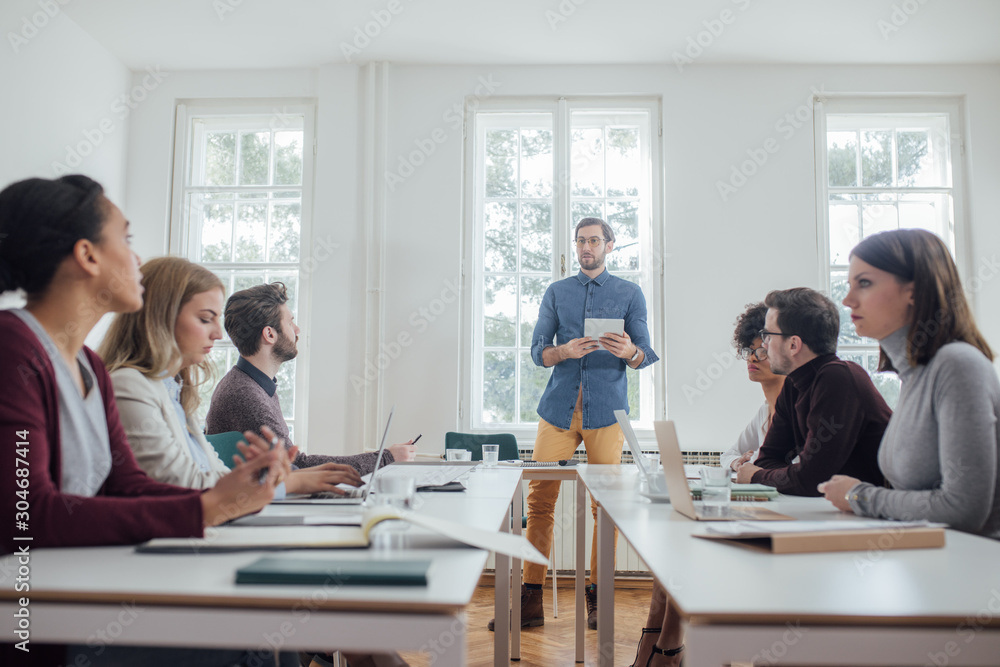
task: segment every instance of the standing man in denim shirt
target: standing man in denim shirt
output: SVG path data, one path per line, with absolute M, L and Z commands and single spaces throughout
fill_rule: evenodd
M 614 247 L 615 235 L 608 224 L 599 218 L 584 218 L 576 225 L 575 240 L 581 271 L 576 275 L 551 284 L 544 295 L 532 339 L 532 357 L 536 365 L 554 368 L 537 409 L 540 417 L 533 458 L 538 461 L 554 461 L 571 458 L 579 443 L 583 440 L 590 464 L 620 464 L 624 436 L 613 413 L 617 409 L 628 409 L 626 367 L 641 369 L 659 360 L 650 346 L 644 295 L 638 285 L 611 275 L 605 268 L 605 257 Z M 551 548 L 555 506 L 561 482 L 535 479 L 529 485 L 527 539 L 546 556 Z M 525 563 L 521 618 L 522 626 L 543 625 L 542 588 L 546 573 L 546 566 Z M 585 318 L 624 319 L 624 334 L 606 333 L 597 340 L 583 336 Z M 587 588 L 588 626 L 596 630 L 596 530 L 591 558 L 591 583 Z M 591 505 L 596 521 L 596 503 Z

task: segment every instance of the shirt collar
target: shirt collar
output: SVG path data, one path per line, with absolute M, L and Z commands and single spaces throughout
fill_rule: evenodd
M 268 378 L 268 376 L 240 355 L 235 367 L 244 372 L 250 377 L 266 392 L 268 396 L 273 396 L 277 387 L 276 378 Z
M 819 355 L 794 371 L 787 376 L 788 378 L 798 390 L 803 391 L 811 385 L 819 368 L 833 360 L 837 359 L 836 354 L 831 353 Z
M 611 274 L 605 269 L 603 272 L 595 278 L 591 278 L 584 273 L 581 268 L 576 277 L 581 284 L 585 286 L 592 281 L 601 286 L 610 278 Z

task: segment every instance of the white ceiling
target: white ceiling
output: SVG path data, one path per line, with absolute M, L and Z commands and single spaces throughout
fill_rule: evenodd
M 329 0 L 96 0 L 67 4 L 63 11 L 132 70 L 156 64 L 165 69 L 285 68 L 347 62 L 340 44 L 351 44 L 357 29 L 369 28 L 376 36 L 351 61 L 450 64 L 611 64 L 674 63 L 674 53 L 683 53 L 690 37 L 708 43 L 697 63 L 927 64 L 1000 63 L 1000 2 L 993 0 Z M 381 12 L 385 27 L 377 26 L 371 12 Z M 713 22 L 718 36 L 708 34 L 704 21 Z M 727 9 L 728 26 L 717 19 Z

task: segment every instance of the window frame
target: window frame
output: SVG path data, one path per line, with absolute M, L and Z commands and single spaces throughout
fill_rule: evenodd
M 460 354 L 461 393 L 458 420 L 460 429 L 470 432 L 496 432 L 499 428 L 514 434 L 524 447 L 531 448 L 538 428 L 534 425 L 479 424 L 476 413 L 482 407 L 482 370 L 477 362 L 482 355 L 483 288 L 485 273 L 480 259 L 484 250 L 485 234 L 478 224 L 482 217 L 483 202 L 478 193 L 483 191 L 485 172 L 476 165 L 482 150 L 479 139 L 489 121 L 478 114 L 550 114 L 553 137 L 553 190 L 552 200 L 553 244 L 552 281 L 572 275 L 575 256 L 570 227 L 571 193 L 565 182 L 571 158 L 571 117 L 574 112 L 585 111 L 607 114 L 643 112 L 648 116 L 648 158 L 650 165 L 648 188 L 648 226 L 640 224 L 641 262 L 652 347 L 663 356 L 665 330 L 663 318 L 664 228 L 662 155 L 662 100 L 658 97 L 617 96 L 613 97 L 527 97 L 478 99 L 466 98 L 464 140 L 464 204 L 462 281 L 466 286 L 462 322 L 462 348 Z M 651 365 L 641 377 L 649 389 L 641 411 L 645 417 L 635 430 L 641 441 L 652 440 L 652 421 L 666 417 L 665 383 L 659 377 L 663 370 Z M 566 273 L 560 274 L 558 254 L 566 254 Z M 640 219 L 646 214 L 645 205 L 639 212 Z
M 312 229 L 315 163 L 317 148 L 315 129 L 316 103 L 307 98 L 282 98 L 278 99 L 183 99 L 177 101 L 175 111 L 174 143 L 170 179 L 171 198 L 168 213 L 167 242 L 170 254 L 194 260 L 190 252 L 190 229 L 184 218 L 185 200 L 188 193 L 203 190 L 203 186 L 191 186 L 193 145 L 197 132 L 193 127 L 193 119 L 203 117 L 233 117 L 246 116 L 246 127 L 261 127 L 262 123 L 273 130 L 280 130 L 286 116 L 302 116 L 303 146 L 302 186 L 289 186 L 290 191 L 301 188 L 301 217 L 298 267 L 293 269 L 287 262 L 230 262 L 216 268 L 244 270 L 248 269 L 298 271 L 296 324 L 300 327 L 295 373 L 295 404 L 293 416 L 287 420 L 297 442 L 308 443 L 308 422 L 310 335 L 311 271 L 306 261 L 312 244 Z M 255 187 L 272 190 L 277 186 L 234 186 L 244 190 Z

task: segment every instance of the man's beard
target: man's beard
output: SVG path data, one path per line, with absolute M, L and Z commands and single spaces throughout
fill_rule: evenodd
M 604 258 L 602 257 L 593 256 L 589 259 L 585 258 L 581 259 L 580 262 L 581 267 L 586 270 L 593 270 L 602 266 Z
M 295 341 L 288 338 L 281 332 L 279 332 L 279 337 L 272 349 L 272 353 L 276 359 L 282 363 L 294 359 L 297 355 L 297 347 Z

